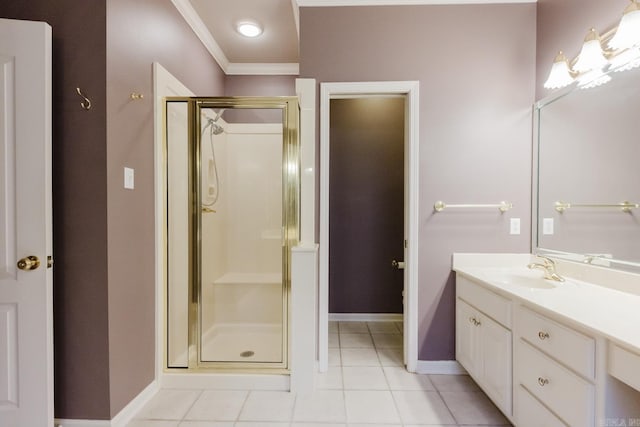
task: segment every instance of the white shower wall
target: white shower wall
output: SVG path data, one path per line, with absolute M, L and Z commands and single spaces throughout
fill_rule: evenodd
M 224 124 L 225 133 L 213 137 L 219 177 L 219 199 L 213 207 L 215 213 L 202 213 L 202 308 L 203 360 L 228 360 L 237 354 L 227 355 L 221 354 L 225 348 L 231 348 L 228 342 L 230 335 L 240 340 L 253 336 L 253 345 L 259 341 L 272 342 L 276 349 L 251 349 L 256 352 L 255 360 L 278 361 L 281 351 L 283 310 L 282 268 L 282 125 L 265 124 Z M 207 179 L 205 167 L 211 152 L 208 135 L 202 142 L 204 183 Z M 266 332 L 274 339 L 256 341 L 255 336 Z M 224 340 L 224 345 L 211 345 L 217 339 Z M 239 344 L 239 348 L 245 348 L 248 344 Z M 208 194 L 205 187 L 202 194 Z

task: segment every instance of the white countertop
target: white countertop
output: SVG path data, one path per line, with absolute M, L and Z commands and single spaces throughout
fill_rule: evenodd
M 567 282 L 550 282 L 554 287 L 550 289 L 539 289 L 522 286 L 495 279 L 502 273 L 515 273 L 529 276 L 537 274 L 541 277 L 544 272 L 528 270 L 526 266 L 532 259 L 531 254 L 454 254 L 453 270 L 473 280 L 482 282 L 488 289 L 547 312 L 567 321 L 588 329 L 597 334 L 612 340 L 640 354 L 640 295 L 615 289 L 604 284 L 593 284 L 573 277 L 585 275 L 578 273 L 572 276 L 563 273 L 559 264 L 558 272 L 564 276 Z M 637 285 L 640 292 L 640 276 L 635 275 L 625 279 Z M 569 272 L 582 267 L 578 265 L 565 268 Z M 618 279 L 617 273 L 613 273 L 612 280 Z

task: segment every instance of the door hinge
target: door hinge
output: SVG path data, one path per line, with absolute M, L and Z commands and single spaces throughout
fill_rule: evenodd
M 53 264 L 53 260 L 52 256 L 47 256 L 47 268 L 52 268 Z
M 408 247 L 408 243 L 406 238 L 404 241 L 404 248 L 406 249 Z

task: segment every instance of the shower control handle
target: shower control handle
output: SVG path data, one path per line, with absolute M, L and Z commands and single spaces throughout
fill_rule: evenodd
M 397 269 L 402 270 L 405 268 L 405 262 L 394 260 L 393 259 L 391 263 L 392 267 L 393 267 Z

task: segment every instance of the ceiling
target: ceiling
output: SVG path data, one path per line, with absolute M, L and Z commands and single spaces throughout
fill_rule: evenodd
M 538 0 L 171 0 L 201 40 L 226 74 L 284 74 L 295 75 L 299 73 L 298 59 L 299 43 L 299 19 L 298 10 L 300 6 L 351 6 L 384 5 L 509 3 L 530 3 Z M 246 38 L 235 31 L 235 23 L 242 20 L 254 20 L 263 26 L 263 34 L 256 38 Z

